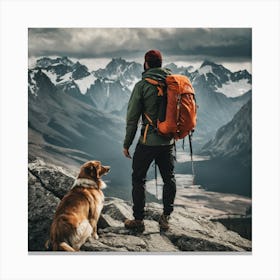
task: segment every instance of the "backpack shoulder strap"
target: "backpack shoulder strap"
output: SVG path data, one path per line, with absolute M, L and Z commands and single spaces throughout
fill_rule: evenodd
M 158 96 L 163 96 L 164 83 L 163 85 L 163 83 L 151 78 L 145 78 L 146 81 L 151 84 L 157 86 L 158 92 Z
M 156 86 L 158 91 L 157 97 L 163 97 L 164 95 L 165 84 L 163 82 L 150 78 L 145 78 L 145 82 L 146 81 L 151 84 Z M 144 112 L 144 114 L 149 123 L 146 126 L 144 132 L 143 138 L 143 142 L 145 143 L 147 138 L 147 134 L 149 126 L 151 126 L 155 129 L 157 129 L 156 123 L 155 125 L 152 120 L 146 112 Z

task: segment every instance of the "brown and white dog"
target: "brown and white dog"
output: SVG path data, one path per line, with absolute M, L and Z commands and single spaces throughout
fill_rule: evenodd
M 98 240 L 97 227 L 97 223 L 103 207 L 104 196 L 102 189 L 107 185 L 101 180 L 101 176 L 106 174 L 110 171 L 110 166 L 102 166 L 100 161 L 89 161 L 81 166 L 79 174 L 76 179 L 72 188 L 63 198 L 57 208 L 51 227 L 49 245 L 53 251 L 78 251 L 80 248 L 90 236 Z

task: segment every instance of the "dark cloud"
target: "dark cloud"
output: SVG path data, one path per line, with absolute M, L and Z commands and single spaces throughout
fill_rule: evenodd
M 183 56 L 206 57 L 224 57 L 230 59 L 251 60 L 251 50 L 252 32 L 250 28 L 29 28 L 29 56 L 59 55 L 65 55 L 78 58 L 107 57 L 117 57 L 115 56 L 128 57 L 143 56 L 146 50 L 154 48 L 160 49 L 165 55 L 183 57 Z

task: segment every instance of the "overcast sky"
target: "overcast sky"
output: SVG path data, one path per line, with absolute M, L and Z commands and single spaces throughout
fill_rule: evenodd
M 245 67 L 250 69 L 251 61 L 251 53 L 252 33 L 250 28 L 112 28 L 30 28 L 28 41 L 29 57 L 54 56 L 67 56 L 81 60 L 98 58 L 101 61 L 107 61 L 113 57 L 121 57 L 128 60 L 135 60 L 142 63 L 145 52 L 150 49 L 158 49 L 162 52 L 164 63 L 177 62 L 197 64 L 206 59 L 219 63 L 224 63 L 242 69 Z

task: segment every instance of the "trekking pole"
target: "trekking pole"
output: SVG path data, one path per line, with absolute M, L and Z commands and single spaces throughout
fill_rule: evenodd
M 191 161 L 192 173 L 193 177 L 192 184 L 194 185 L 195 174 L 194 169 L 193 155 L 192 142 L 192 138 L 193 132 L 192 130 L 189 134 L 189 139 L 190 153 Z
M 157 167 L 156 162 L 154 162 L 155 172 L 155 178 L 156 192 L 156 197 L 158 200 L 158 191 L 157 176 Z

